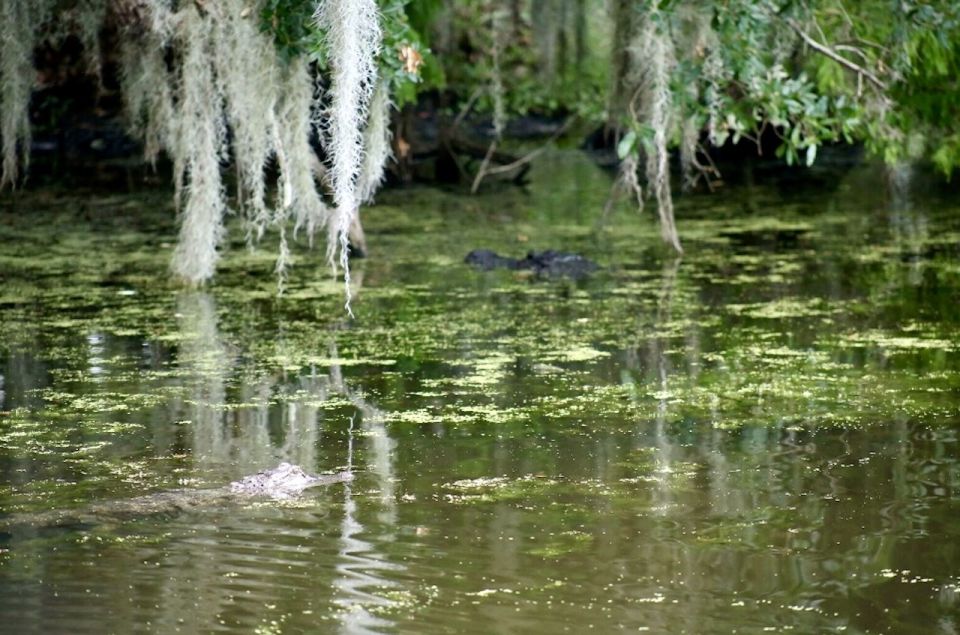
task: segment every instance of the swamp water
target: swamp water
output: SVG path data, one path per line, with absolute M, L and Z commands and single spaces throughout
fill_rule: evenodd
M 504 633 L 597 632 L 704 633 L 957 633 L 960 622 L 960 206 L 930 195 L 889 203 L 878 175 L 866 169 L 799 189 L 731 187 L 711 196 L 682 197 L 676 207 L 687 254 L 675 260 L 660 247 L 652 214 L 619 209 L 602 232 L 593 227 L 610 181 L 582 155 L 560 153 L 537 165 L 531 189 L 472 197 L 419 189 L 387 192 L 365 216 L 372 258 L 355 264 L 354 321 L 344 319 L 342 288 L 322 263 L 322 251 L 300 250 L 283 298 L 276 298 L 272 245 L 249 253 L 236 226 L 215 283 L 205 290 L 186 291 L 166 281 L 174 231 L 168 193 L 84 198 L 48 192 L 3 199 L 0 228 L 0 633 Z M 51 510 L 89 510 L 104 502 L 172 489 L 217 487 L 285 459 L 316 472 L 354 468 L 357 477 L 286 501 L 257 500 L 162 514 L 104 515 L 53 525 L 30 521 Z M 604 267 L 586 280 L 536 280 L 508 271 L 476 272 L 461 263 L 472 248 L 491 248 L 516 258 L 535 247 L 581 252 Z

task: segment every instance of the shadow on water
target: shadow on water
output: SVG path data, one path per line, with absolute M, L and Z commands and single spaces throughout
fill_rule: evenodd
M 585 632 L 729 633 L 737 632 L 955 633 L 959 625 L 960 352 L 957 347 L 960 235 L 956 204 L 893 189 L 888 203 L 876 174 L 854 175 L 828 192 L 804 191 L 788 198 L 762 187 L 677 200 L 687 250 L 682 260 L 665 257 L 650 219 L 621 209 L 599 233 L 589 227 L 610 186 L 601 172 L 571 154 L 552 157 L 528 196 L 509 191 L 481 199 L 414 189 L 388 193 L 368 218 L 372 259 L 357 264 L 356 321 L 343 320 L 340 284 L 324 276 L 321 256 L 300 251 L 284 298 L 276 299 L 271 257 L 228 244 L 220 279 L 206 291 L 185 291 L 160 284 L 170 250 L 136 228 L 122 227 L 109 241 L 36 202 L 39 217 L 61 218 L 65 230 L 45 243 L 20 219 L 1 224 L 0 328 L 0 621 L 23 633 L 72 632 Z M 157 516 L 115 518 L 69 527 L 10 526 L 11 515 L 79 509 L 169 489 L 216 487 L 282 460 L 316 472 L 356 468 L 357 478 L 289 501 L 256 500 Z M 550 248 L 581 252 L 603 268 L 585 280 L 534 279 L 509 271 L 476 272 L 460 262 L 475 247 L 514 255 Z M 103 213 L 138 201 L 122 197 L 91 204 Z

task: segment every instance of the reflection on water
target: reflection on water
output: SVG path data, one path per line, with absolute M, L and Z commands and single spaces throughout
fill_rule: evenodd
M 365 284 L 352 323 L 342 320 L 340 284 L 294 268 L 283 300 L 276 299 L 269 267 L 255 280 L 255 257 L 229 252 L 218 284 L 202 292 L 154 288 L 169 254 L 128 247 L 156 238 L 132 234 L 111 246 L 75 227 L 75 243 L 37 246 L 7 260 L 0 301 L 0 630 L 22 633 L 183 632 L 502 633 L 581 632 L 729 633 L 734 632 L 955 633 L 960 626 L 960 434 L 960 352 L 957 345 L 958 225 L 955 203 L 924 203 L 913 188 L 887 198 L 874 185 L 784 196 L 760 187 L 678 202 L 688 249 L 683 259 L 663 259 L 649 219 L 617 213 L 604 233 L 586 231 L 610 184 L 590 164 L 560 156 L 529 198 L 509 190 L 494 200 L 407 191 L 370 215 L 371 242 L 384 253 L 356 267 Z M 286 502 L 256 500 L 176 513 L 52 526 L 8 521 L 33 512 L 77 508 L 168 489 L 214 487 L 284 460 L 314 471 L 355 469 L 357 478 Z M 604 267 L 588 281 L 530 280 L 508 272 L 475 273 L 459 262 L 474 246 L 510 253 L 553 247 L 584 252 Z M 28 227 L 0 225 L 5 244 L 32 245 Z M 113 272 L 105 253 L 125 264 Z
M 244 408 L 229 412 L 225 387 L 226 379 L 235 370 L 236 362 L 219 338 L 214 300 L 206 293 L 188 293 L 178 298 L 178 312 L 184 333 L 178 363 L 194 380 L 195 392 L 187 400 L 193 433 L 192 458 L 200 464 L 239 466 L 240 473 L 248 474 L 284 461 L 311 467 L 317 464 L 316 451 L 320 444 L 322 416 L 320 406 L 335 396 L 345 398 L 357 411 L 350 416 L 347 434 L 346 469 L 362 468 L 370 471 L 380 504 L 377 519 L 382 525 L 392 526 L 395 520 L 393 453 L 395 443 L 386 430 L 382 413 L 345 382 L 340 364 L 330 361 L 327 374 L 319 377 L 315 367 L 294 379 L 286 377 L 279 417 L 283 425 L 279 443 L 272 442 L 269 428 L 270 402 L 280 381 L 274 377 L 242 382 L 239 390 Z M 381 572 L 402 570 L 401 566 L 388 562 L 374 543 L 364 538 L 365 528 L 359 520 L 352 485 L 348 482 L 343 485 L 343 505 L 337 557 L 332 582 L 335 603 L 344 632 L 355 633 L 377 632 L 392 622 L 372 613 L 371 609 L 391 607 L 394 603 L 383 594 L 396 585 L 382 577 Z M 354 466 L 354 423 L 358 418 L 360 437 L 366 447 L 367 466 Z M 339 359 L 336 344 L 329 343 L 329 360 Z M 378 536 L 378 541 L 391 540 L 388 532 Z
M 383 596 L 383 591 L 397 586 L 381 577 L 382 572 L 402 570 L 401 566 L 388 562 L 383 554 L 377 552 L 376 547 L 372 542 L 362 538 L 366 528 L 357 520 L 357 505 L 350 482 L 344 485 L 344 513 L 341 528 L 339 558 L 336 568 L 337 576 L 333 582 L 337 595 L 335 602 L 342 610 L 340 614 L 341 630 L 347 633 L 374 633 L 390 625 L 390 621 L 371 613 L 372 608 L 389 608 L 394 603 Z M 389 466 L 390 456 L 382 457 Z M 352 439 L 350 450 L 352 462 Z
M 325 467 L 357 468 L 370 476 L 359 480 L 366 488 L 375 487 L 376 521 L 389 528 L 395 520 L 393 451 L 396 443 L 389 435 L 381 411 L 344 380 L 335 343 L 331 342 L 324 374 L 313 365 L 301 373 L 244 374 L 239 352 L 220 338 L 215 300 L 205 292 L 181 292 L 176 299 L 176 318 L 180 331 L 175 373 L 184 388 L 163 407 L 165 427 L 186 425 L 191 433 L 184 439 L 170 432 L 153 436 L 157 458 L 184 452 L 191 466 L 179 471 L 202 476 L 220 473 L 220 481 L 286 462 L 319 469 L 325 407 L 337 401 L 352 408 L 344 455 Z M 246 509 L 211 509 L 207 517 L 171 520 L 189 528 L 184 537 L 170 545 L 164 536 L 127 536 L 124 540 L 161 541 L 162 549 L 136 550 L 111 564 L 121 569 L 150 564 L 164 570 L 157 603 L 138 609 L 152 616 L 140 625 L 207 630 L 229 623 L 240 592 L 250 602 L 252 588 L 233 582 L 254 570 L 260 581 L 253 596 L 267 602 L 278 600 L 271 587 L 285 588 L 290 569 L 301 569 L 313 554 L 312 541 L 334 537 L 341 543 L 335 553 L 319 554 L 330 561 L 329 585 L 344 631 L 353 633 L 376 632 L 392 623 L 370 611 L 390 607 L 396 602 L 383 593 L 397 584 L 382 577 L 379 572 L 403 570 L 399 565 L 388 562 L 375 543 L 365 539 L 352 486 L 343 485 L 340 527 L 330 526 L 316 533 L 308 516 L 327 512 L 304 500 L 302 530 L 271 526 L 278 520 L 276 509 L 261 516 Z M 98 630 L 98 619 L 77 606 L 77 613 L 52 610 L 47 617 L 43 603 L 28 611 L 10 606 L 18 622 L 31 623 L 40 633 L 65 627 Z M 43 552 L 19 547 L 43 540 L 44 527 L 12 526 L 16 549 L 4 549 L 10 569 Z M 86 337 L 85 364 L 92 384 L 102 383 L 106 335 L 93 333 Z M 91 580 L 81 579 L 82 592 L 72 585 L 56 595 L 68 604 L 90 594 Z M 133 630 L 142 617 L 132 613 L 117 616 Z M 362 445 L 364 462 L 354 465 L 354 443 Z M 390 531 L 378 534 L 376 543 L 393 540 Z M 40 381 L 24 392 L 40 392 L 45 388 Z M 309 576 L 294 575 L 292 579 L 313 584 Z M 120 585 L 123 577 L 109 581 Z M 137 603 L 136 592 L 129 601 Z
M 193 390 L 184 401 L 184 420 L 190 421 L 192 434 L 191 457 L 201 467 L 235 466 L 234 473 L 249 474 L 284 461 L 314 469 L 317 464 L 316 450 L 322 433 L 322 418 L 318 417 L 319 406 L 333 394 L 344 391 L 338 367 L 333 367 L 321 377 L 313 367 L 290 383 L 279 376 L 261 376 L 242 380 L 238 388 L 240 408 L 231 408 L 227 396 L 227 382 L 237 373 L 237 352 L 232 353 L 219 337 L 215 302 L 207 293 L 192 292 L 181 294 L 177 301 L 177 315 L 183 332 L 177 363 Z M 281 426 L 280 434 L 271 437 L 271 400 L 282 399 L 278 414 Z M 279 389 L 287 393 L 276 394 Z

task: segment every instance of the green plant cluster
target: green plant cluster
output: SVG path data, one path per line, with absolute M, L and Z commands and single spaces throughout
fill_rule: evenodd
M 431 3 L 413 3 L 409 0 L 379 0 L 383 39 L 380 61 L 380 71 L 389 82 L 395 104 L 401 105 L 415 101 L 418 90 L 424 85 L 431 86 L 443 84 L 442 72 L 419 30 L 411 25 L 421 14 L 416 5 L 426 5 Z M 320 68 L 327 68 L 327 51 L 324 36 L 313 18 L 317 3 L 313 0 L 266 0 L 261 11 L 261 25 L 264 31 L 272 34 L 278 50 L 288 59 L 308 53 Z
M 498 73 L 506 113 L 576 114 L 588 121 L 615 123 L 629 131 L 619 149 L 622 157 L 649 144 L 655 131 L 646 123 L 617 108 L 615 96 L 619 86 L 636 70 L 617 63 L 636 42 L 617 38 L 624 25 L 652 19 L 673 44 L 671 146 L 682 144 L 680 122 L 692 119 L 710 146 L 755 139 L 772 130 L 780 140 L 777 152 L 786 162 L 812 164 L 824 142 L 861 142 L 889 163 L 929 159 L 947 176 L 960 164 L 960 55 L 960 6 L 949 0 L 719 0 L 707 3 L 678 0 L 640 0 L 606 3 L 599 0 L 458 0 L 380 0 L 384 41 L 380 62 L 398 104 L 413 102 L 420 91 L 442 88 L 482 112 L 493 112 L 492 77 Z M 262 14 L 264 28 L 272 31 L 279 48 L 289 54 L 307 50 L 323 63 L 323 41 L 309 18 L 315 7 L 313 0 L 268 0 Z

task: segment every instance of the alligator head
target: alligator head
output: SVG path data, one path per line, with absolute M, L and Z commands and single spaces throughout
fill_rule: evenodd
M 275 468 L 265 470 L 233 482 L 229 486 L 231 493 L 242 495 L 263 496 L 278 499 L 292 498 L 301 494 L 307 488 L 352 480 L 353 476 L 351 472 L 344 472 L 326 475 L 311 475 L 298 466 L 283 462 Z

